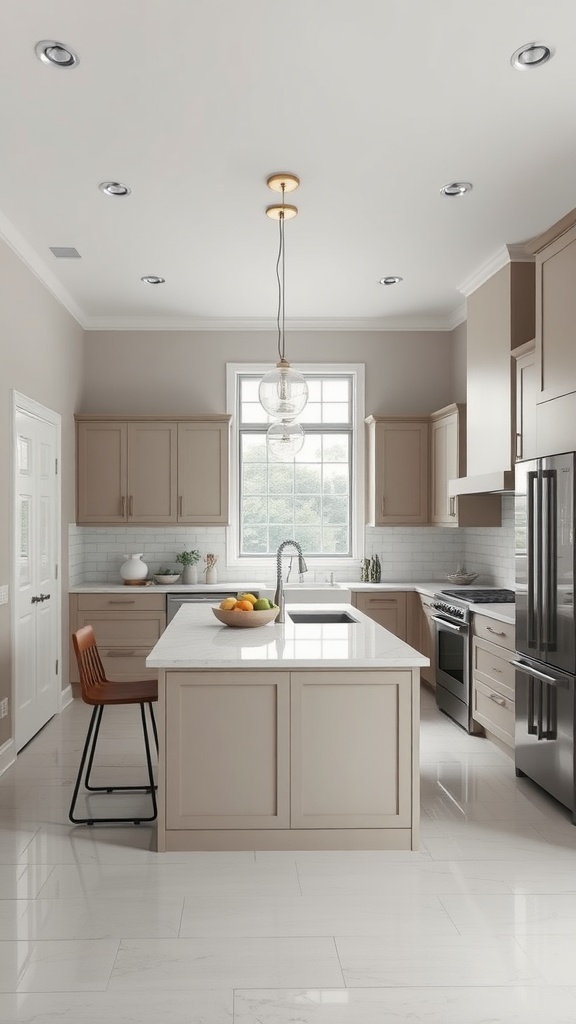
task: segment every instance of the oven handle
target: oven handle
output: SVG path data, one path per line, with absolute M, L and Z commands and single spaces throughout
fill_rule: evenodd
M 467 631 L 467 627 L 453 624 L 442 618 L 432 615 L 432 621 L 436 622 L 447 628 L 459 633 Z

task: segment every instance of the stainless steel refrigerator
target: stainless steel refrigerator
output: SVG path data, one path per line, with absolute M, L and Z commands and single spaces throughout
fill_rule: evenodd
M 526 775 L 572 811 L 576 813 L 576 777 L 574 755 L 575 711 L 576 635 L 574 595 L 576 453 L 572 452 L 516 464 L 515 530 L 516 540 L 516 659 L 515 762 L 517 775 Z

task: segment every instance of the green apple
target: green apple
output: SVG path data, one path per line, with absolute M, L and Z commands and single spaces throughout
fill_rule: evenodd
M 261 598 L 255 601 L 254 606 L 255 611 L 265 610 L 269 610 L 271 606 L 269 600 L 266 598 Z

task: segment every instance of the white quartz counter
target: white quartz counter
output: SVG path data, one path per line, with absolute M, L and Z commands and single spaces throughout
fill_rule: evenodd
M 470 608 L 473 613 L 485 615 L 502 622 L 515 625 L 515 603 L 495 603 L 493 604 L 472 604 Z
M 210 606 L 195 604 L 182 607 L 166 629 L 146 660 L 147 668 L 181 669 L 280 668 L 413 668 L 430 665 L 426 658 L 361 612 L 347 604 L 329 604 L 330 612 L 345 611 L 356 621 L 350 624 L 294 623 L 290 618 L 290 610 L 323 612 L 325 606 L 300 603 L 296 605 L 286 604 L 286 620 L 283 624 L 273 623 L 255 628 L 231 628 L 221 624 L 214 616 Z

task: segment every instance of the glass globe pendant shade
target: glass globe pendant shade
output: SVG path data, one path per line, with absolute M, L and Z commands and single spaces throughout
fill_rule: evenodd
M 292 420 L 278 420 L 269 427 L 266 437 L 268 451 L 273 458 L 279 461 L 291 461 L 304 445 L 305 435 L 301 424 Z
M 266 412 L 275 417 L 286 420 L 297 416 L 304 408 L 308 399 L 308 386 L 302 374 L 292 368 L 287 360 L 281 359 L 274 369 L 264 375 L 259 386 L 259 401 Z

